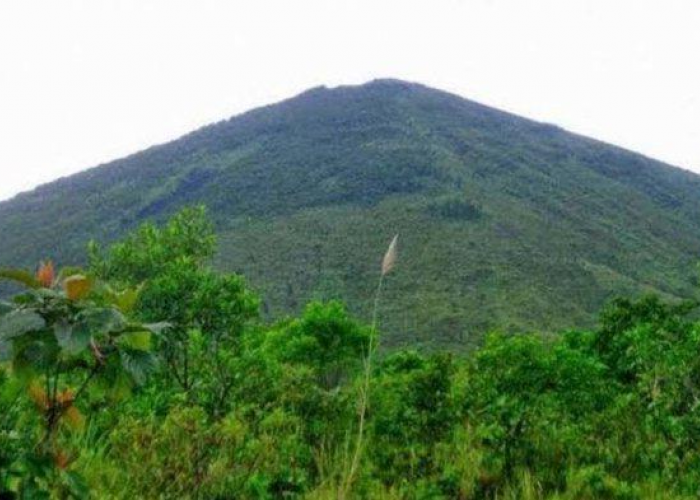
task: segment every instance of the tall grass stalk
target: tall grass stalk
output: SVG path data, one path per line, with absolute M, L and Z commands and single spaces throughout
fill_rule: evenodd
M 371 325 L 371 333 L 364 361 L 364 375 L 359 397 L 359 414 L 358 429 L 355 447 L 350 467 L 339 493 L 339 500 L 345 499 L 350 492 L 358 470 L 363 450 L 366 419 L 366 415 L 369 404 L 369 394 L 371 378 L 373 356 L 378 346 L 378 336 L 377 332 L 378 320 L 378 310 L 385 276 L 392 270 L 396 261 L 398 233 L 392 240 L 383 258 L 380 275 L 375 293 Z

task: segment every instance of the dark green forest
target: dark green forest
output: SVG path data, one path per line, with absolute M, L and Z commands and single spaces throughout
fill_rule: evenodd
M 401 233 L 403 266 L 398 268 L 382 298 L 383 346 L 462 350 L 477 347 L 486 331 L 555 333 L 570 328 L 593 328 L 604 305 L 617 296 L 640 297 L 653 292 L 669 302 L 693 297 L 697 286 L 693 269 L 700 249 L 700 176 L 634 153 L 417 84 L 393 80 L 379 80 L 363 85 L 312 89 L 293 98 L 202 128 L 177 140 L 42 186 L 0 204 L 0 264 L 28 269 L 50 256 L 57 266 L 87 265 L 85 245 L 90 238 L 108 247 L 148 220 L 162 223 L 186 205 L 206 204 L 219 241 L 212 265 L 221 272 L 243 274 L 261 297 L 260 314 L 268 321 L 301 314 L 307 302 L 342 300 L 353 317 L 370 318 L 376 269 L 372 256 L 383 253 L 387 236 Z
M 383 248 L 367 247 L 364 257 L 374 273 L 357 288 L 365 289 L 363 315 L 355 315 L 339 300 L 309 300 L 299 313 L 272 321 L 261 314 L 265 301 L 241 275 L 214 269 L 219 250 L 215 227 L 203 208 L 186 208 L 162 224 L 145 223 L 109 245 L 90 243 L 83 268 L 57 267 L 49 260 L 32 270 L 3 269 L 0 276 L 16 285 L 14 296 L 0 306 L 0 499 L 137 498 L 247 499 L 307 498 L 312 499 L 696 499 L 700 486 L 700 324 L 692 318 L 696 304 L 654 296 L 612 299 L 599 311 L 597 325 L 591 329 L 515 334 L 490 330 L 471 350 L 401 349 L 386 342 L 384 324 L 401 324 L 403 311 L 382 305 L 403 291 L 399 273 L 413 261 L 404 257 L 411 242 L 400 238 L 386 250 L 394 232 L 378 235 Z M 449 217 L 475 217 L 475 208 L 457 201 L 431 208 Z

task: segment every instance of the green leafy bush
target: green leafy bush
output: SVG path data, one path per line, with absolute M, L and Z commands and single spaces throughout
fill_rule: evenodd
M 368 499 L 549 499 L 554 500 L 695 498 L 700 484 L 700 325 L 688 305 L 669 305 L 657 298 L 613 301 L 603 312 L 597 330 L 569 331 L 556 335 L 487 335 L 485 342 L 469 354 L 385 350 L 370 364 L 367 355 L 378 333 L 353 317 L 341 302 L 310 302 L 300 315 L 268 325 L 257 316 L 259 300 L 240 276 L 215 273 L 206 262 L 212 250 L 195 245 L 213 236 L 202 211 L 183 212 L 163 228 L 148 225 L 104 253 L 95 253 L 90 273 L 70 268 L 57 274 L 48 263 L 34 273 L 3 270 L 0 275 L 23 284 L 28 289 L 0 305 L 0 498 L 63 498 Z

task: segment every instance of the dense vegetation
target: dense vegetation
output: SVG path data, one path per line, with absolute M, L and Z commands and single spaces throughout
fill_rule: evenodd
M 205 203 L 210 210 L 220 242 L 214 265 L 219 270 L 245 274 L 252 288 L 260 292 L 262 316 L 270 319 L 300 313 L 308 301 L 343 299 L 354 316 L 369 317 L 375 269 L 371 255 L 382 253 L 386 233 L 402 234 L 404 265 L 396 271 L 381 303 L 385 345 L 442 348 L 478 346 L 481 334 L 489 330 L 554 332 L 571 327 L 593 327 L 600 308 L 613 297 L 656 293 L 668 300 L 691 297 L 695 290 L 692 269 L 700 243 L 700 177 L 623 150 L 414 84 L 395 81 L 376 81 L 363 86 L 313 89 L 293 99 L 207 127 L 178 140 L 40 188 L 0 205 L 0 263 L 27 268 L 50 254 L 58 264 L 86 263 L 85 244 L 91 237 L 108 245 L 147 219 L 162 221 L 187 204 Z
M 214 231 L 202 209 L 186 209 L 161 227 L 147 224 L 106 249 L 90 245 L 88 268 L 57 271 L 44 263 L 36 274 L 5 270 L 0 274 L 27 288 L 0 309 L 0 457 L 0 499 L 9 498 L 301 498 L 492 499 L 501 498 L 602 499 L 696 498 L 700 483 L 700 323 L 691 319 L 692 304 L 669 305 L 653 295 L 638 301 L 618 299 L 602 310 L 599 329 L 547 335 L 489 335 L 478 349 L 467 355 L 381 348 L 384 332 L 351 316 L 340 302 L 310 302 L 300 314 L 271 324 L 259 318 L 260 300 L 239 275 L 215 273 L 209 264 L 217 246 Z M 377 294 L 379 302 L 394 293 L 403 258 L 391 249 L 380 271 L 386 296 Z M 378 307 L 380 326 L 386 313 Z

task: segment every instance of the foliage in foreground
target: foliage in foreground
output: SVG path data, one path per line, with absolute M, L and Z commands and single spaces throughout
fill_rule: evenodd
M 105 252 L 93 247 L 90 270 L 69 270 L 57 278 L 43 266 L 38 274 L 4 273 L 29 285 L 29 290 L 0 305 L 0 351 L 6 360 L 0 367 L 0 498 L 280 498 L 497 499 L 512 498 L 591 499 L 694 498 L 700 486 L 700 324 L 690 319 L 690 307 L 666 305 L 653 296 L 638 301 L 616 300 L 601 313 L 600 326 L 596 331 L 564 332 L 557 336 L 491 334 L 479 349 L 465 356 L 405 350 L 384 353 L 371 367 L 366 430 L 358 472 L 349 491 L 345 486 L 357 437 L 359 403 L 364 379 L 363 362 L 374 331 L 351 317 L 340 302 L 309 303 L 302 315 L 267 326 L 257 316 L 258 300 L 238 275 L 217 275 L 207 266 L 214 247 L 213 234 L 201 210 L 187 210 L 161 228 L 146 226 Z

